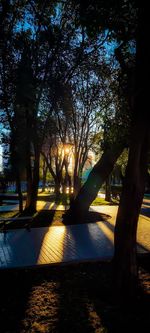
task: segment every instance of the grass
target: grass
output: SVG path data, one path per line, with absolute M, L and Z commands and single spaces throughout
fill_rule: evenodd
M 66 266 L 53 266 L 31 270 L 25 270 L 5 271 L 1 272 L 1 281 L 0 290 L 1 296 L 0 301 L 1 333 L 12 333 L 16 332 L 23 333 L 27 332 L 38 333 L 68 333 L 124 333 L 129 331 L 138 333 L 139 332 L 146 333 L 149 331 L 150 323 L 149 308 L 150 310 L 150 277 L 148 268 L 143 262 L 139 263 L 140 269 L 140 279 L 142 287 L 142 294 L 140 291 L 136 304 L 124 304 L 120 305 L 115 302 L 115 297 L 112 293 L 112 267 L 111 263 L 100 263 L 89 263 Z
M 92 203 L 91 205 L 93 206 L 102 205 L 108 205 L 111 203 L 107 201 L 103 198 L 101 198 L 97 197 Z
M 0 222 L 0 231 L 13 229 L 30 228 L 56 226 L 60 226 L 66 224 L 71 224 L 75 223 L 75 222 L 71 220 L 63 221 L 63 218 L 64 210 L 55 210 L 51 209 L 53 210 L 42 210 L 33 215 L 29 220 L 8 221 L 5 222 L 5 226 L 3 222 Z M 110 216 L 108 215 L 96 212 L 89 212 L 86 216 L 84 221 L 82 222 L 85 223 L 93 223 L 95 222 L 107 220 Z M 12 214 L 3 212 L 3 217 L 14 217 L 16 216 L 16 212 L 12 212 Z M 17 216 L 22 217 L 18 215 L 17 213 Z
M 4 218 L 2 217 L 6 218 L 9 218 L 17 216 L 19 213 L 16 211 L 5 211 L 7 212 L 3 211 L 5 212 L 0 212 L 0 218 Z
M 32 227 L 40 227 L 53 225 L 57 226 L 59 225 L 63 225 L 62 216 L 65 212 L 62 210 L 44 210 L 44 207 L 46 203 L 50 203 L 55 201 L 56 205 L 56 206 L 63 205 L 68 206 L 69 204 L 69 194 L 61 194 L 57 199 L 52 195 L 47 195 L 46 199 L 44 194 L 39 193 L 38 199 L 39 205 L 39 211 L 34 215 L 33 216 L 31 220 L 27 221 L 9 221 L 5 222 L 5 229 L 8 229 L 23 228 L 27 226 Z M 100 221 L 108 217 L 110 217 L 106 215 L 92 212 L 91 211 L 86 218 L 85 222 L 87 223 Z M 18 211 L 10 211 L 6 212 L 0 212 L 0 218 L 6 218 L 20 216 Z M 93 205 L 101 205 L 108 204 L 110 203 L 101 198 L 97 198 L 93 203 Z M 0 222 L 0 230 L 3 230 L 4 226 L 3 222 Z M 67 222 L 71 224 L 74 222 L 70 221 Z

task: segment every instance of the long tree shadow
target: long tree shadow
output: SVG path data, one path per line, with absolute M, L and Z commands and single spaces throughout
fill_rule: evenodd
M 148 309 L 150 302 L 148 296 L 146 300 L 132 311 L 114 304 L 112 298 L 112 267 L 111 263 L 87 263 L 83 264 L 77 264 L 73 266 L 43 268 L 36 270 L 25 270 L 13 272 L 3 272 L 1 283 L 1 313 L 2 317 L 1 332 L 70 332 L 105 332 L 109 333 L 126 332 L 129 327 L 137 332 L 139 328 L 146 333 L 146 327 L 149 323 Z M 112 234 L 115 227 L 105 220 L 98 223 L 93 223 L 80 225 L 80 233 L 77 226 L 68 226 L 65 234 L 62 242 L 63 254 L 62 260 L 67 261 L 69 256 L 77 262 L 84 258 L 89 261 L 95 257 L 98 261 L 100 253 L 104 257 L 106 249 L 112 249 L 113 246 L 112 241 L 107 235 L 103 226 L 109 230 Z M 30 248 L 26 242 L 25 250 L 30 256 Z M 44 233 L 40 241 L 39 252 L 44 238 Z M 147 269 L 148 261 L 147 259 L 144 269 Z M 37 259 L 32 252 L 33 260 Z M 19 242 L 22 243 L 21 236 Z
M 110 287 L 111 283 L 111 263 L 97 263 L 89 264 L 87 263 L 78 265 L 53 268 L 14 272 L 2 276 L 2 284 L 6 286 L 5 291 L 1 297 L 1 312 L 2 316 L 1 327 L 1 332 L 58 332 L 80 332 L 84 333 L 91 332 L 106 332 L 111 333 L 122 332 L 126 332 L 129 327 L 134 331 L 148 333 L 150 299 L 140 300 L 137 305 L 134 305 L 132 309 L 127 306 L 122 308 L 118 304 L 114 304 L 112 300 Z M 1 290 L 5 288 L 1 286 Z
M 12 229 L 17 229 L 26 228 L 30 231 L 30 228 L 42 227 L 48 227 L 55 223 L 55 225 L 61 225 L 62 223 L 61 224 L 62 211 L 57 211 L 57 204 L 46 202 L 42 209 L 38 210 L 36 213 L 30 214 L 30 216 L 27 215 L 29 214 L 24 213 L 20 214 L 17 211 L 12 217 L 19 217 L 19 219 L 11 220 L 11 218 L 5 224 L 5 231 Z M 3 226 L 4 223 L 2 221 L 1 225 Z
M 142 244 L 138 241 L 137 242 L 137 250 L 140 254 L 141 257 L 142 255 L 144 259 L 144 255 L 146 257 L 148 257 L 149 253 L 148 249 Z M 104 223 L 107 227 L 108 228 L 109 228 L 114 235 L 114 232 L 115 226 L 110 223 L 109 221 L 105 220 L 105 221 L 101 223 Z
M 146 327 L 149 323 L 148 311 L 150 304 L 150 299 L 148 298 L 141 302 L 141 298 L 137 307 L 128 310 L 127 306 L 123 308 L 118 305 L 113 303 L 111 285 L 112 287 L 112 266 L 110 262 L 100 263 L 91 263 L 77 264 L 69 266 L 61 266 L 45 268 L 41 268 L 37 270 L 26 270 L 3 272 L 1 283 L 1 311 L 2 317 L 1 328 L 1 332 L 69 332 L 80 332 L 84 333 L 91 332 L 105 332 L 109 333 L 126 332 L 129 327 L 134 331 L 141 331 L 146 333 Z M 85 236 L 87 243 L 91 240 L 88 234 L 90 229 L 87 229 Z M 76 246 L 80 246 L 80 242 L 76 238 L 75 242 Z M 92 243 L 93 251 L 95 251 L 95 247 Z M 83 241 L 81 236 L 81 242 Z
M 100 259 L 98 258 L 104 259 L 112 257 L 113 253 L 113 244 L 112 242 L 103 231 L 100 227 L 100 226 L 95 223 L 90 223 L 92 224 L 84 224 L 75 226 L 73 225 L 67 226 L 67 233 L 65 234 L 65 238 L 63 242 L 63 261 L 67 261 L 71 260 L 78 261 L 83 260 L 81 261 L 92 259 Z
M 68 279 L 68 275 L 64 275 L 64 279 L 60 280 L 59 297 L 59 318 L 57 326 L 58 332 L 105 332 L 109 333 L 126 332 L 131 327 L 132 331 L 141 332 L 148 332 L 148 328 L 150 323 L 149 314 L 150 297 L 146 295 L 137 302 L 137 304 L 129 304 L 119 305 L 114 298 L 114 295 L 112 289 L 112 265 L 105 263 L 101 264 L 97 263 L 95 264 L 87 264 L 81 265 L 76 269 L 78 270 L 72 269 L 71 278 Z
M 142 207 L 141 210 L 140 214 L 147 217 L 150 217 L 150 206 L 149 208 L 145 207 Z
M 55 332 L 95 332 L 94 327 L 96 328 L 96 324 L 92 322 L 92 318 L 91 316 L 92 310 L 90 309 L 91 305 L 88 294 L 88 288 L 93 285 L 95 273 L 98 267 L 94 269 L 89 266 L 87 270 L 83 264 L 78 266 L 64 267 L 45 269 L 40 269 L 37 271 L 21 271 L 5 273 L 2 277 L 2 283 L 5 283 L 6 288 L 1 299 L 2 311 L 1 332 Z M 24 279 L 25 284 L 22 283 Z
M 141 254 L 138 258 L 138 262 L 140 268 L 141 267 L 146 271 L 149 273 L 150 273 L 150 253 L 146 253 L 142 255 Z

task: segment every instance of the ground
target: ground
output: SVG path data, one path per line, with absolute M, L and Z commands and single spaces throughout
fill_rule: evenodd
M 23 333 L 27 332 L 38 333 L 48 332 L 57 333 L 61 332 L 68 333 L 123 333 L 129 331 L 136 332 L 148 333 L 150 329 L 150 253 L 138 256 L 139 273 L 141 289 L 140 287 L 134 304 L 129 303 L 117 305 L 112 282 L 112 262 L 97 262 L 62 266 L 64 265 L 44 267 L 35 269 L 9 270 L 1 271 L 0 297 L 0 315 L 1 319 L 0 330 L 1 333 Z M 145 200 L 141 213 L 139 224 L 139 238 L 138 242 L 144 244 L 145 249 L 150 250 L 149 232 L 150 226 L 149 212 L 150 208 L 150 202 Z M 34 220 L 35 226 L 46 221 L 50 224 L 61 223 L 62 211 L 49 211 L 39 211 Z M 100 214 L 94 211 L 96 207 L 91 208 L 93 211 L 89 214 L 90 223 L 92 215 L 96 220 L 108 217 L 110 226 L 113 228 L 117 207 L 115 206 L 102 206 L 99 208 Z
M 8 221 L 6 224 L 6 228 L 8 229 L 25 227 L 27 225 L 34 227 L 41 227 L 54 225 L 56 226 L 63 225 L 62 216 L 64 213 L 63 209 L 66 207 L 62 205 L 62 201 L 54 205 L 54 201 L 52 197 L 47 195 L 43 196 L 40 195 L 38 199 L 38 210 L 33 219 L 28 221 L 17 221 L 12 222 Z M 103 203 L 104 199 L 102 198 L 98 198 L 99 202 L 99 206 L 91 205 L 90 212 L 86 218 L 85 222 L 96 222 L 105 220 L 107 228 L 106 232 L 107 232 L 109 238 L 110 232 L 113 232 L 115 223 L 118 206 L 113 204 L 107 205 Z M 139 217 L 138 229 L 137 234 L 137 242 L 140 247 L 143 251 L 150 251 L 150 198 L 144 198 L 140 216 Z M 18 211 L 16 209 L 16 203 L 12 205 L 12 209 L 10 212 L 6 208 L 11 206 L 2 206 L 0 212 L 0 218 L 5 217 L 10 217 L 18 215 Z M 0 221 L 0 230 L 3 230 L 4 225 L 3 221 Z M 72 224 L 72 221 L 68 222 L 68 223 Z
M 54 332 L 89 333 L 93 332 L 98 333 L 122 333 L 127 331 L 148 333 L 150 326 L 150 291 L 149 258 L 139 259 L 140 271 L 140 279 L 143 286 L 143 293 L 140 292 L 135 304 L 123 304 L 119 306 L 115 303 L 115 295 L 111 294 L 112 278 L 112 268 L 111 263 L 88 263 L 66 266 L 57 266 L 31 270 L 26 270 L 6 271 L 1 273 L 1 333 L 16 332 L 23 333 L 27 332 L 42 333 Z

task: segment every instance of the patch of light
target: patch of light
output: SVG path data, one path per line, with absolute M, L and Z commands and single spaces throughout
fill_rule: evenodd
M 53 262 L 58 263 L 56 262 L 61 262 L 63 261 L 64 251 L 64 244 L 66 232 L 66 227 L 64 226 L 60 226 L 62 227 L 49 227 L 49 229 L 44 238 L 42 243 L 39 255 L 37 260 L 37 264 L 44 264 Z
M 97 225 L 101 230 L 106 237 L 110 240 L 113 245 L 114 243 L 114 232 L 104 223 L 106 222 L 99 222 L 101 223 L 96 223 Z
M 45 205 L 45 201 L 37 201 L 37 210 L 42 210 L 43 209 Z

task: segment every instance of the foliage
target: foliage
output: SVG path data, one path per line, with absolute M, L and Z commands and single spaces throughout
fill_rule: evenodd
M 74 161 L 73 180 L 74 186 L 79 185 L 84 166 L 90 149 L 94 149 L 97 155 L 101 155 L 100 149 L 104 151 L 117 141 L 124 141 L 127 146 L 130 121 L 128 102 L 129 92 L 127 88 L 127 83 L 134 64 L 134 35 L 136 19 L 136 10 L 133 14 L 134 2 L 131 7 L 130 1 L 120 1 L 114 6 L 114 2 L 95 1 L 84 3 L 84 1 L 47 1 L 43 4 L 39 1 L 32 0 L 18 1 L 2 1 L 2 29 L 0 34 L 2 49 L 0 60 L 1 72 L 1 99 L 0 103 L 1 109 L 1 122 L 10 135 L 11 161 L 16 179 L 27 176 L 28 186 L 28 200 L 36 196 L 38 186 L 40 153 L 46 153 L 46 162 L 54 179 L 60 182 L 71 181 L 68 167 L 69 163 L 67 158 L 58 153 L 58 147 L 63 147 L 69 143 L 74 147 Z M 131 10 L 128 18 L 127 15 L 129 6 Z M 37 189 L 31 194 L 33 188 Z

